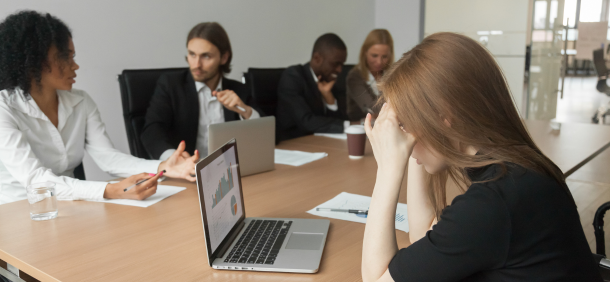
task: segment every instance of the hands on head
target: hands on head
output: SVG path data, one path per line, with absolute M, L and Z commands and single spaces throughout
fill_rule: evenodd
M 246 119 L 250 118 L 252 112 L 252 108 L 245 104 L 235 92 L 231 90 L 224 90 L 220 91 L 213 91 L 212 96 L 216 97 L 219 102 L 226 108 L 239 114 Z
M 375 126 L 373 128 L 371 122 L 372 117 L 370 113 L 366 115 L 365 126 L 365 130 L 373 149 L 374 155 L 378 164 L 379 168 L 386 167 L 389 169 L 400 169 L 403 173 L 417 140 L 399 121 L 395 111 L 389 104 L 385 103 L 382 108 L 375 122 Z

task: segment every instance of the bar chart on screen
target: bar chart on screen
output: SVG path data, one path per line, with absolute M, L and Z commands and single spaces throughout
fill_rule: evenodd
M 231 198 L 231 211 L 233 216 L 235 216 L 237 213 L 237 202 L 235 197 L 234 194 Z
M 234 148 L 231 148 L 202 168 L 200 173 L 202 177 L 202 191 L 205 196 L 206 205 L 205 206 L 211 244 L 211 249 L 215 250 L 237 222 L 243 216 L 242 203 L 236 153 Z
M 219 180 L 218 188 L 212 196 L 212 208 L 216 207 L 216 206 L 231 190 L 234 186 L 233 179 L 233 175 L 232 170 L 231 163 L 229 163 L 229 166 L 226 171 L 227 173 L 222 175 L 222 176 Z

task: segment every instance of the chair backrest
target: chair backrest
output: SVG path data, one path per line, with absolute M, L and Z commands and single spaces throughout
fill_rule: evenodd
M 130 151 L 132 155 L 140 158 L 151 159 L 151 157 L 142 145 L 140 138 L 145 121 L 145 117 L 149 104 L 151 98 L 154 92 L 158 78 L 163 74 L 171 72 L 183 71 L 188 68 L 166 68 L 164 69 L 144 69 L 124 70 L 118 77 L 122 101 L 123 113 Z
M 244 73 L 245 83 L 250 90 L 254 101 L 261 110 L 268 116 L 273 115 L 275 117 L 278 99 L 277 92 L 278 86 L 281 76 L 285 68 L 248 68 L 248 72 Z
M 74 173 L 74 178 L 81 180 L 86 180 L 85 172 L 84 171 L 84 167 L 82 163 L 75 167 L 73 174 Z
M 595 237 L 596 241 L 596 254 L 593 254 L 595 259 L 598 264 L 599 270 L 602 277 L 605 281 L 610 281 L 610 260 L 606 259 L 605 247 L 604 222 L 603 217 L 604 219 L 605 214 L 610 208 L 610 202 L 606 202 L 599 207 L 596 212 L 594 216 L 593 224 Z
M 606 67 L 605 61 L 603 55 L 603 49 L 597 49 L 593 51 L 593 61 L 598 77 L 608 76 L 608 71 Z
M 278 100 L 278 85 L 282 74 L 285 68 L 248 68 L 248 70 L 243 76 L 245 83 L 252 93 L 254 101 L 261 110 L 268 116 L 276 116 Z M 345 114 L 347 120 L 346 110 L 347 106 L 346 89 L 346 76 L 355 65 L 347 64 L 343 66 L 342 71 L 337 77 L 337 81 L 333 87 L 333 93 L 337 99 L 337 102 L 340 110 Z M 276 143 L 279 142 L 280 133 L 276 131 Z M 275 129 L 279 131 L 279 127 L 277 125 Z
M 347 119 L 347 104 L 346 83 L 346 79 L 348 74 L 355 65 L 348 64 L 343 65 L 341 73 L 338 75 L 336 83 L 333 87 L 332 91 L 335 96 L 339 108 L 341 112 L 345 115 L 345 119 Z
M 251 91 L 255 102 L 263 111 L 267 115 L 276 115 L 277 101 L 277 91 L 280 78 L 285 68 L 249 68 L 245 74 L 244 72 L 245 83 Z M 339 75 L 336 83 L 333 89 L 333 93 L 346 93 L 346 76 L 355 65 L 347 64 L 343 66 L 342 71 Z M 341 105 L 344 101 L 346 97 L 336 97 L 340 102 L 339 107 L 347 105 Z

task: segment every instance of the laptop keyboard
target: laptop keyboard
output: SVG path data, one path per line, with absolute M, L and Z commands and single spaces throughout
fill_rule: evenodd
M 293 221 L 269 220 L 252 220 L 231 251 L 224 261 L 230 263 L 261 264 L 273 265 L 290 227 Z

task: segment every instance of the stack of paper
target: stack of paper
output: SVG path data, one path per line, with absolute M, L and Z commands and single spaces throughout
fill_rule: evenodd
M 110 203 L 117 204 L 134 206 L 141 207 L 148 207 L 168 197 L 178 193 L 186 189 L 185 187 L 172 186 L 164 185 L 158 185 L 156 193 L 144 200 L 117 199 L 105 199 L 94 201 L 97 202 Z
M 368 210 L 371 202 L 371 197 L 343 192 L 332 199 L 320 205 L 313 209 L 308 211 L 308 213 L 319 216 L 356 222 L 366 223 L 366 218 L 352 213 L 342 212 L 328 212 L 316 211 L 316 208 L 350 209 L 361 210 Z M 409 232 L 409 229 L 407 217 L 407 205 L 402 203 L 398 203 L 395 218 L 395 228 L 405 232 Z
M 328 154 L 323 152 L 319 153 L 313 153 L 298 151 L 289 150 L 275 149 L 275 164 L 282 164 L 294 166 L 300 166 L 304 164 L 318 160 L 327 156 Z

